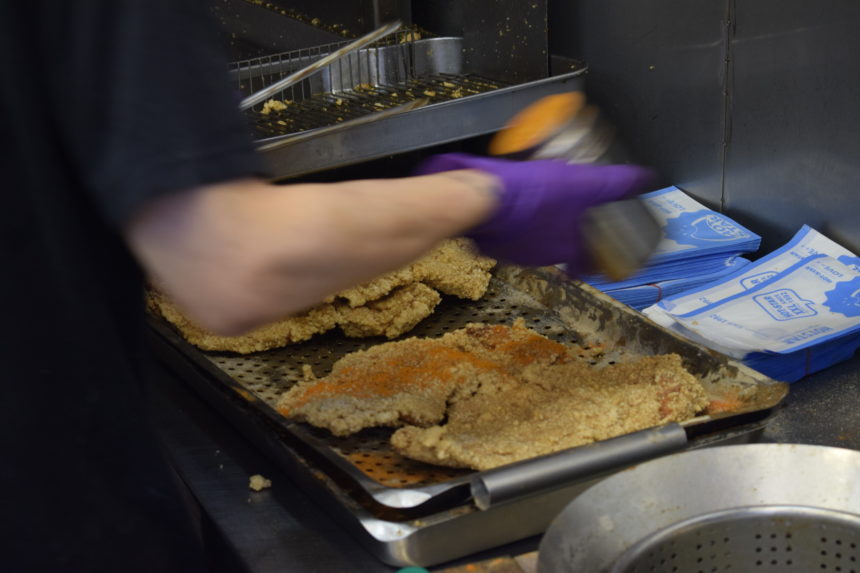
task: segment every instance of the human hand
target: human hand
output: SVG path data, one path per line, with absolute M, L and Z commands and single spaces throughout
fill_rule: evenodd
M 481 157 L 458 153 L 451 153 L 432 157 L 418 168 L 417 175 L 464 169 L 476 169 L 495 175 L 501 183 L 498 207 L 488 219 L 468 232 L 466 236 L 474 240 L 481 252 L 488 256 L 521 265 L 536 266 L 566 263 L 568 274 L 575 275 L 592 270 L 580 227 L 581 218 L 588 208 L 645 191 L 654 180 L 653 172 L 646 168 L 630 165 L 612 165 L 606 166 L 570 164 L 556 159 L 520 161 Z

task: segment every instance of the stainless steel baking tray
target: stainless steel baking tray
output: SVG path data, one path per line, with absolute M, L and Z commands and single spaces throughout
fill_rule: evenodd
M 300 379 L 302 366 L 308 363 L 318 375 L 325 375 L 335 360 L 347 353 L 379 343 L 380 339 L 349 339 L 333 332 L 286 348 L 248 355 L 202 352 L 189 345 L 166 322 L 152 316 L 156 344 L 164 360 L 247 435 L 265 449 L 383 560 L 393 564 L 433 564 L 540 532 L 565 502 L 588 484 L 609 473 L 667 453 L 735 440 L 751 440 L 787 393 L 787 385 L 776 382 L 726 357 L 682 339 L 650 322 L 640 314 L 584 284 L 565 279 L 554 269 L 497 268 L 488 293 L 478 302 L 445 298 L 436 312 L 409 335 L 436 336 L 470 322 L 509 323 L 522 316 L 531 328 L 553 339 L 603 348 L 596 364 L 636 359 L 642 355 L 676 352 L 714 397 L 728 396 L 744 405 L 734 411 L 644 431 L 483 472 L 439 468 L 401 458 L 386 445 L 391 430 L 373 428 L 348 438 L 336 438 L 323 431 L 285 419 L 273 409 L 278 395 Z

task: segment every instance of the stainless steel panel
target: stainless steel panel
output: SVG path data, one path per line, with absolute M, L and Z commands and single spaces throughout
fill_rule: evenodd
M 516 83 L 541 79 L 548 75 L 549 59 L 547 41 L 547 0 L 423 0 L 413 3 L 412 11 L 414 23 L 437 34 L 460 36 L 464 38 L 464 64 L 467 72 L 481 74 L 493 79 Z
M 295 10 L 307 15 L 308 19 L 318 18 L 321 24 L 330 27 L 336 26 L 348 32 L 353 37 L 366 33 L 388 22 L 399 19 L 407 24 L 411 22 L 411 0 L 341 0 L 337 1 L 305 0 L 267 0 L 266 4 L 270 4 L 277 9 Z
M 664 182 L 678 185 L 712 206 L 720 206 L 723 150 L 725 58 L 724 49 L 726 3 L 707 0 L 614 0 L 556 0 L 550 3 L 550 47 L 553 53 L 582 58 L 589 68 L 586 81 L 588 93 L 615 122 L 623 139 L 637 159 L 657 168 Z
M 211 0 L 212 13 L 225 35 L 225 41 L 232 59 L 242 59 L 304 48 L 344 40 L 343 36 L 330 29 L 324 29 L 307 21 L 301 21 L 280 13 L 276 10 L 244 0 Z
M 860 249 L 860 109 L 857 98 L 860 93 L 860 3 L 850 0 L 815 2 L 800 0 L 764 0 L 737 3 L 731 50 L 733 80 L 730 93 L 731 129 L 725 175 L 725 200 L 728 211 L 740 221 L 764 235 L 762 253 L 780 244 L 806 223 L 855 249 Z
M 860 118 L 857 96 L 860 91 L 860 33 L 860 4 L 852 0 L 813 2 L 802 0 L 765 0 L 760 2 L 661 0 L 555 0 L 550 3 L 550 46 L 554 53 L 583 58 L 589 67 L 588 92 L 614 116 L 623 136 L 639 159 L 658 168 L 667 184 L 675 184 L 763 235 L 762 254 L 781 244 L 805 222 L 857 251 L 860 247 L 860 161 L 860 139 L 855 134 Z

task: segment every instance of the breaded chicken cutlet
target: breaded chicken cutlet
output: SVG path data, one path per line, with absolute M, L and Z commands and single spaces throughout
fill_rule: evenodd
M 322 305 L 300 315 L 264 326 L 241 336 L 221 336 L 208 331 L 197 325 L 185 316 L 166 296 L 150 288 L 147 293 L 147 304 L 152 311 L 174 325 L 186 340 L 200 349 L 210 351 L 230 351 L 244 354 L 261 351 L 306 340 L 316 334 L 328 331 L 337 325 L 337 309 L 332 305 Z
M 525 369 L 517 382 L 498 380 L 489 386 L 483 385 L 474 393 L 451 402 L 445 424 L 427 427 L 407 426 L 396 431 L 391 438 L 392 447 L 405 457 L 434 464 L 482 470 L 606 439 L 670 422 L 690 419 L 707 406 L 708 400 L 701 385 L 682 368 L 678 355 L 643 357 L 634 363 L 610 365 L 602 370 L 582 373 L 582 369 L 569 364 L 551 367 L 541 365 Z
M 490 279 L 490 270 L 497 264 L 493 259 L 476 255 L 468 239 L 458 238 L 445 241 L 438 247 L 425 256 L 406 267 L 381 276 L 367 283 L 345 290 L 328 300 L 332 302 L 343 299 L 352 307 L 357 307 L 382 297 L 398 287 L 417 282 L 421 282 L 443 293 L 471 300 L 477 300 L 485 293 Z
M 412 329 L 422 320 L 431 314 L 442 298 L 437 291 L 422 283 L 416 282 L 398 288 L 380 299 L 369 301 L 362 306 L 353 307 L 346 303 L 334 304 L 337 311 L 337 324 L 347 337 L 356 337 L 385 336 L 390 339 L 398 336 Z
M 372 426 L 400 427 L 390 438 L 394 450 L 407 457 L 433 464 L 482 470 L 668 422 L 690 419 L 707 406 L 708 400 L 702 385 L 682 367 L 677 355 L 656 356 L 597 369 L 580 357 L 589 353 L 576 345 L 566 346 L 536 334 L 519 321 L 512 327 L 474 323 L 436 339 L 412 339 L 380 345 L 342 357 L 325 378 L 305 380 L 282 395 L 277 410 L 290 418 L 323 427 L 342 437 Z
M 414 263 L 328 298 L 324 303 L 304 313 L 286 318 L 239 336 L 220 336 L 207 331 L 193 323 L 164 295 L 152 289 L 147 294 L 148 307 L 155 313 L 163 317 L 177 328 L 186 340 L 203 350 L 248 353 L 272 349 L 303 341 L 337 327 L 350 337 L 384 336 L 394 338 L 410 330 L 422 320 L 431 314 L 441 299 L 439 292 L 477 301 L 485 292 L 490 280 L 489 270 L 495 265 L 495 260 L 475 255 L 467 239 L 452 239 L 443 242 L 439 247 Z

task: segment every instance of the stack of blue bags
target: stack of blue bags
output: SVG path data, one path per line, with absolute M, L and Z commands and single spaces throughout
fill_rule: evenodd
M 601 276 L 585 277 L 586 282 L 638 310 L 659 324 L 703 345 L 738 359 L 750 367 L 778 380 L 792 382 L 853 356 L 860 346 L 860 257 L 806 225 L 783 247 L 752 263 L 740 255 L 757 251 L 760 237 L 724 215 L 707 208 L 673 186 L 641 196 L 662 225 L 664 237 L 650 261 L 639 273 L 623 281 L 611 282 Z
M 775 379 L 790 382 L 852 357 L 860 346 L 860 257 L 811 228 L 805 225 L 787 244 L 759 260 L 715 281 L 664 299 L 644 310 L 644 314 L 656 322 L 688 338 L 741 360 L 749 366 Z
M 619 282 L 610 282 L 604 276 L 587 276 L 585 281 L 638 311 L 668 296 L 690 290 L 740 271 L 750 262 L 740 254 L 757 251 L 761 238 L 729 218 L 704 206 L 674 186 L 640 196 L 662 225 L 663 237 L 649 263 L 635 275 Z

